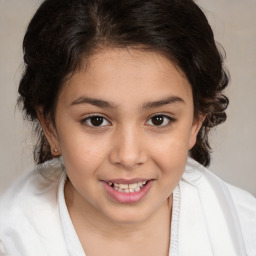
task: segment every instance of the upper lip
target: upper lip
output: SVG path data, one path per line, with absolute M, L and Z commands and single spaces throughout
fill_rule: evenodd
M 152 179 L 137 178 L 133 178 L 135 179 L 116 179 L 104 180 L 104 182 L 111 183 L 126 184 L 131 184 L 136 183 L 143 182 L 151 180 Z

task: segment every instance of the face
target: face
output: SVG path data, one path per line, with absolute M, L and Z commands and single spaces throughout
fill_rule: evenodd
M 189 149 L 193 147 L 201 122 L 194 120 L 193 100 L 191 87 L 183 73 L 165 57 L 157 53 L 131 49 L 107 49 L 94 55 L 85 69 L 77 73 L 64 84 L 59 96 L 56 109 L 56 130 L 52 132 L 46 131 L 48 140 L 53 148 L 57 147 L 62 154 L 73 195 L 80 207 L 97 216 L 101 216 L 115 222 L 139 222 L 145 220 L 152 215 L 166 203 L 183 174 Z

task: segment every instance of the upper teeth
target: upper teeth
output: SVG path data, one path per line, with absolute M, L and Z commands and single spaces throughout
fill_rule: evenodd
M 141 182 L 129 184 L 123 184 L 108 182 L 109 185 L 114 187 L 114 189 L 119 191 L 122 192 L 127 192 L 125 193 L 134 192 L 138 192 L 146 183 L 146 181 L 142 182 Z

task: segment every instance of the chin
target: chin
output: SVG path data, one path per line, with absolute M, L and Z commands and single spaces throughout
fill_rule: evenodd
M 105 215 L 107 218 L 119 225 L 127 225 L 138 224 L 144 222 L 148 217 L 152 215 L 153 214 L 149 212 L 142 209 L 138 209 L 138 207 L 122 206 L 121 205 L 121 209 L 118 209 L 118 207 L 115 211 L 113 207 L 111 210 L 112 211 Z

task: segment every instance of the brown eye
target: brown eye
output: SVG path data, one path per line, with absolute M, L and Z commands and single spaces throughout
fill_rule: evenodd
M 98 116 L 94 115 L 96 116 L 92 116 L 85 118 L 87 119 L 82 120 L 82 123 L 84 123 L 88 126 L 95 127 L 102 127 L 106 126 L 110 124 L 103 116 Z
M 158 114 L 160 115 L 156 115 L 150 118 L 147 122 L 148 125 L 156 126 L 161 127 L 168 126 L 170 123 L 175 121 L 176 120 L 166 115 L 162 115 Z
M 91 117 L 90 121 L 93 126 L 98 126 L 102 125 L 102 124 L 104 120 L 104 118 L 99 116 L 93 116 L 95 117 Z
M 163 124 L 165 120 L 164 116 L 162 116 L 158 115 L 160 116 L 155 116 L 151 118 L 153 126 L 154 125 L 159 126 Z

